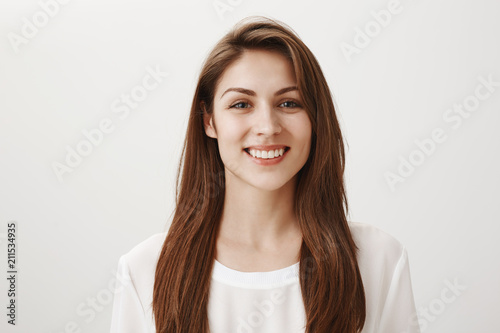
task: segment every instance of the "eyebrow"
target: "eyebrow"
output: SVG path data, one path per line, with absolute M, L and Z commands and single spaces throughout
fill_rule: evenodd
M 221 95 L 220 100 L 224 95 L 226 93 L 232 91 L 241 93 L 252 96 L 256 96 L 256 95 L 255 91 L 243 88 L 235 87 L 233 88 L 229 88 Z M 277 96 L 285 93 L 291 91 L 298 90 L 297 86 L 291 86 L 289 87 L 283 88 L 277 91 L 274 95 Z

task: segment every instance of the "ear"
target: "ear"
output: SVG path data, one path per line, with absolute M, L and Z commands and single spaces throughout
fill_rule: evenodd
M 217 134 L 213 125 L 213 112 L 210 116 L 206 111 L 205 103 L 202 101 L 200 106 L 203 113 L 203 121 L 206 135 L 212 138 L 217 138 Z

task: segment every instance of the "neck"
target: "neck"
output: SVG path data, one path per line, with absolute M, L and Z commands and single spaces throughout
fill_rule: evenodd
M 257 251 L 276 248 L 277 244 L 300 234 L 300 230 L 293 210 L 296 179 L 296 176 L 279 189 L 271 191 L 263 190 L 246 184 L 241 184 L 241 180 L 235 180 L 231 177 L 227 179 L 225 193 L 224 204 L 219 233 L 220 237 L 256 250 Z

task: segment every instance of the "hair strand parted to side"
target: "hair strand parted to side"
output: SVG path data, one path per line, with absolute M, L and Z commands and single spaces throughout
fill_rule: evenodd
M 293 30 L 280 21 L 258 16 L 241 21 L 217 43 L 204 62 L 192 102 L 187 131 L 177 172 L 176 189 L 176 209 L 159 257 L 156 268 L 153 295 L 153 312 L 157 333 L 209 332 L 208 315 L 207 310 L 217 234 L 222 213 L 225 191 L 224 165 L 220 157 L 216 140 L 204 134 L 203 113 L 212 114 L 214 93 L 225 69 L 232 63 L 241 57 L 245 50 L 262 49 L 279 52 L 287 57 L 292 62 L 299 91 L 312 125 L 310 156 L 298 174 L 294 208 L 303 236 L 303 241 L 300 251 L 299 277 L 306 315 L 306 333 L 355 333 L 362 330 L 365 320 L 365 295 L 357 260 L 357 248 L 351 235 L 347 221 L 348 205 L 344 182 L 345 157 L 344 144 L 330 91 L 319 64 L 314 56 Z

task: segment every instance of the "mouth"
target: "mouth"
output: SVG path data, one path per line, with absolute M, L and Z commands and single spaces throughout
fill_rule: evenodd
M 253 157 L 250 153 L 250 148 L 246 148 L 242 149 L 251 157 L 256 158 L 258 157 Z M 290 147 L 286 146 L 285 146 L 283 154 L 281 157 L 285 155 L 290 149 Z M 266 158 L 259 158 L 259 159 L 266 160 Z M 272 157 L 274 158 L 267 158 L 268 159 L 272 159 L 277 157 Z

